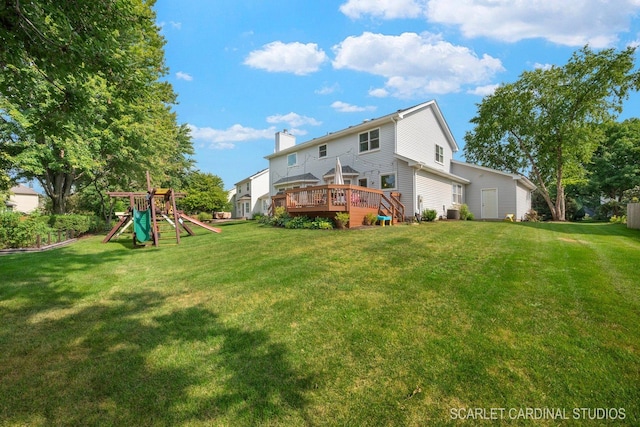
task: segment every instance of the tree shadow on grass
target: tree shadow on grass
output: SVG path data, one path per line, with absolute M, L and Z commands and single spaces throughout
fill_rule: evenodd
M 20 332 L 0 335 L 0 425 L 173 425 L 194 422 L 210 424 L 254 425 L 263 422 L 280 423 L 293 419 L 305 424 L 306 393 L 314 382 L 312 376 L 298 372 L 290 364 L 286 346 L 272 341 L 265 331 L 225 326 L 216 315 L 202 306 L 178 307 L 163 295 L 155 292 L 133 292 L 119 294 L 91 305 L 59 306 L 47 311 L 14 311 L 7 329 Z

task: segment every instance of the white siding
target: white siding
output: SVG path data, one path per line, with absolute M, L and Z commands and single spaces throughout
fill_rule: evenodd
M 437 211 L 439 216 L 443 215 L 446 216 L 446 209 L 451 208 L 452 192 L 452 182 L 446 178 L 431 174 L 425 171 L 417 171 L 416 176 L 416 204 L 419 197 L 422 196 L 422 202 L 421 206 L 417 206 L 420 212 L 426 209 L 433 209 Z
M 335 168 L 337 155 L 339 156 L 342 166 L 349 166 L 360 173 L 358 177 L 344 177 L 352 180 L 351 184 L 358 185 L 358 179 L 367 178 L 368 187 L 380 188 L 380 174 L 397 172 L 398 166 L 394 157 L 395 141 L 395 130 L 393 122 L 389 119 L 389 122 L 378 127 L 373 127 L 369 129 L 380 129 L 380 149 L 359 153 L 359 132 L 341 136 L 333 140 L 325 141 L 320 144 L 304 144 L 297 152 L 298 164 L 291 167 L 287 166 L 286 155 L 272 157 L 269 164 L 271 185 L 269 190 L 273 196 L 277 191 L 273 184 L 283 178 L 307 174 L 311 174 L 320 180 L 315 185 L 321 185 L 325 184 L 323 177 L 326 173 Z M 318 158 L 318 146 L 327 144 L 327 156 L 322 158 Z M 400 177 L 396 174 L 396 180 L 399 181 Z
M 409 167 L 407 163 L 402 161 L 397 161 L 398 165 L 397 170 L 397 188 L 395 191 L 401 193 L 400 201 L 405 207 L 405 216 L 410 217 L 419 211 L 416 210 L 417 203 L 416 198 L 414 195 L 415 171 L 413 168 Z
M 478 168 L 457 163 L 452 163 L 452 172 L 471 181 L 465 188 L 464 199 L 470 210 L 474 215 L 476 219 L 490 219 L 488 218 L 482 218 L 482 208 L 481 195 L 482 189 L 488 189 L 492 188 L 497 189 L 498 205 L 498 212 L 497 219 L 502 219 L 508 214 L 514 214 L 518 218 L 519 212 L 517 208 L 517 201 L 516 190 L 517 180 L 512 176 L 501 173 L 497 171 L 493 172 L 486 168 Z
M 243 216 L 251 219 L 255 213 L 263 213 L 262 200 L 259 198 L 269 192 L 270 181 L 269 180 L 269 170 L 267 169 L 258 173 L 235 184 L 236 192 L 234 199 L 233 216 Z M 248 209 L 246 205 L 247 201 L 245 196 L 249 196 Z M 241 189 L 238 194 L 237 189 Z
M 263 209 L 262 202 L 260 198 L 269 192 L 269 171 L 267 170 L 256 175 L 251 181 L 251 193 L 252 215 L 253 218 L 253 213 L 265 213 Z
M 34 211 L 38 208 L 39 204 L 39 199 L 37 194 L 10 194 L 9 200 L 17 204 L 13 209 L 14 211 L 24 213 L 30 213 Z
M 406 116 L 398 121 L 398 142 L 397 153 L 402 156 L 425 164 L 436 169 L 449 172 L 453 151 L 452 147 L 446 137 L 444 132 L 435 116 L 431 105 Z M 435 149 L 436 145 L 443 147 L 444 155 L 444 163 L 436 163 L 435 157 L 436 153 Z
M 527 211 L 531 209 L 531 191 L 518 182 L 517 185 L 516 192 L 517 202 L 516 217 L 518 220 L 522 220 L 527 212 Z

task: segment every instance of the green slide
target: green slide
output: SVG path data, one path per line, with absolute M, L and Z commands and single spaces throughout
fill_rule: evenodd
M 136 209 L 133 210 L 134 226 L 134 231 L 137 241 L 141 242 L 152 241 L 151 222 L 151 210 L 139 211 Z

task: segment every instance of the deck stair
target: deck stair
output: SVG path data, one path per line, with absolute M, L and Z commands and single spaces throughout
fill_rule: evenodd
M 381 198 L 379 210 L 379 214 L 383 216 L 388 216 L 392 218 L 392 223 L 397 222 L 403 222 L 405 218 L 405 207 L 400 201 L 401 193 L 392 192 L 389 197 L 383 194 Z

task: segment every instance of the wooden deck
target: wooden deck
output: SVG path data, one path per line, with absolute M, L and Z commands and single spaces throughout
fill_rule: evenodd
M 362 227 L 366 214 L 371 213 L 377 215 L 382 214 L 391 216 L 395 219 L 404 218 L 404 207 L 397 201 L 389 200 L 381 190 L 351 185 L 334 185 L 327 185 L 290 189 L 272 198 L 273 202 L 273 207 L 284 206 L 290 216 L 304 215 L 310 217 L 319 217 L 334 218 L 337 212 L 346 212 L 350 214 L 349 228 Z

